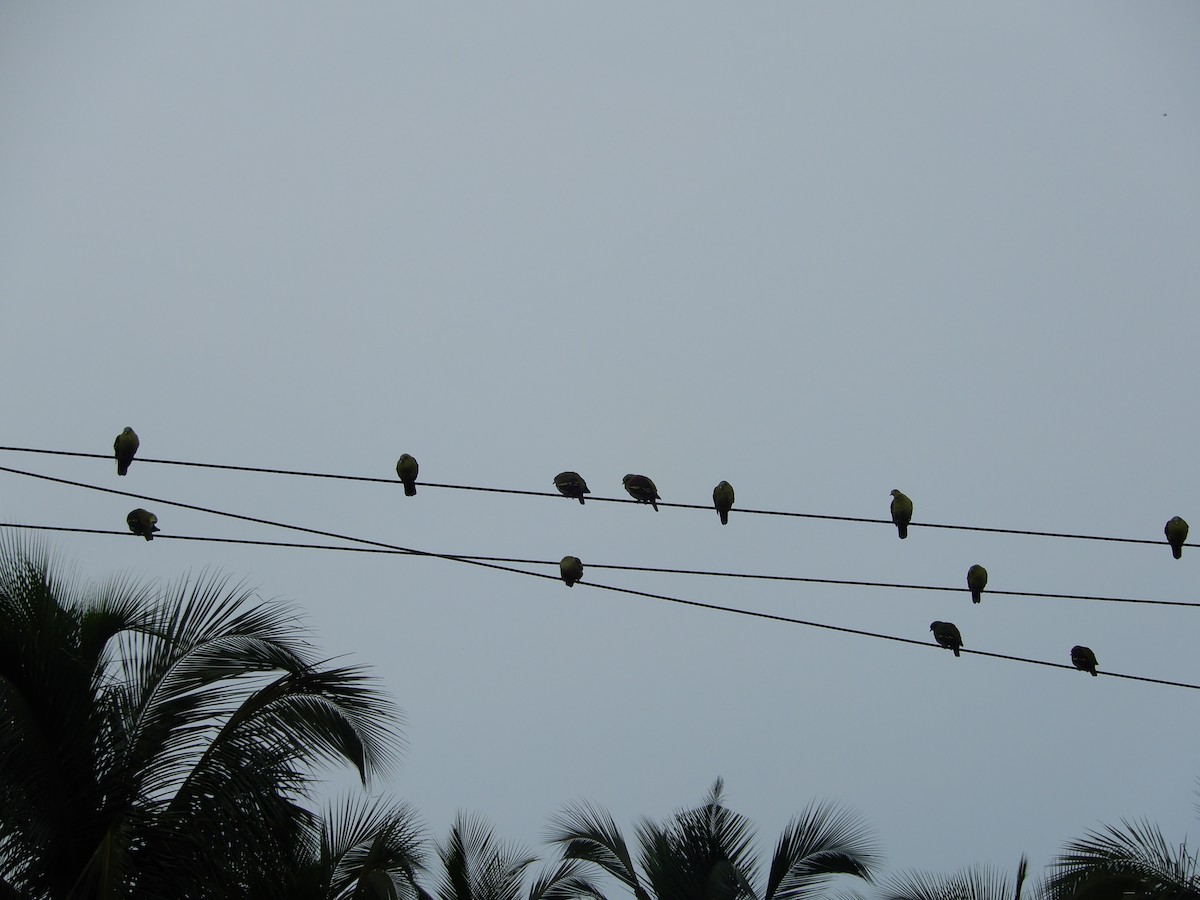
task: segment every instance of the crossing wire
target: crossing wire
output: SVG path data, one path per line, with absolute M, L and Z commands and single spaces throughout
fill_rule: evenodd
M 590 561 L 586 563 L 587 569 L 594 569 L 661 574 L 674 574 L 795 583 L 961 593 L 970 594 L 969 588 L 940 585 L 929 585 L 723 571 L 596 563 Z M 394 555 L 424 555 L 418 551 L 204 536 L 156 533 L 156 539 L 222 543 L 237 545 Z M 989 596 L 1077 600 L 1192 608 L 1200 608 L 1200 602 L 1011 590 L 987 589 L 983 593 Z M 557 566 L 559 561 L 553 560 L 452 553 L 440 555 L 459 560 L 531 565 Z M 130 532 L 76 527 L 35 525 L 15 523 L 0 523 L 0 527 L 73 533 L 82 533 L 126 537 L 132 536 Z
M 372 483 L 400 486 L 398 479 L 236 465 L 138 457 L 136 463 L 205 468 L 219 470 Z M 1166 540 L 1122 537 L 941 523 L 913 522 L 908 527 L 1081 540 L 1150 545 L 1167 545 Z M 859 523 L 893 525 L 890 519 L 885 519 L 738 507 L 731 514 L 757 515 Z M 561 494 L 554 492 L 430 482 L 416 482 L 421 487 L 564 499 Z M 0 451 L 21 452 L 79 458 L 113 459 L 113 454 L 67 451 L 0 445 Z M 712 505 L 666 502 L 659 500 L 656 504 L 661 507 L 713 511 Z M 631 499 L 588 495 L 589 502 L 640 503 Z M 1184 546 L 1196 547 L 1200 545 L 1192 543 Z
M 543 579 L 558 580 L 557 576 L 515 568 L 506 565 L 427 551 L 286 523 L 160 498 L 0 466 L 1 471 L 46 481 L 209 514 L 385 549 L 402 551 L 417 555 L 448 560 Z M 696 608 L 859 636 L 933 649 L 942 649 L 925 641 L 899 636 L 710 603 L 612 585 L 581 581 L 577 584 L 594 589 L 624 594 Z M 1075 671 L 1075 666 L 984 650 L 960 648 L 960 653 L 1047 667 Z M 1107 671 L 1100 673 L 1108 677 L 1195 690 L 1200 690 L 1200 685 L 1133 674 Z

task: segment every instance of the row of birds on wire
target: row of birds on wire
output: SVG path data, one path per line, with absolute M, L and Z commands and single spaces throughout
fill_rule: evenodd
M 636 502 L 648 504 L 656 511 L 661 497 L 653 480 L 642 474 L 626 474 L 622 480 L 625 490 Z M 118 476 L 126 475 L 140 445 L 136 431 L 126 426 L 113 442 Z M 913 514 L 913 502 L 906 494 L 894 488 L 891 493 L 890 513 L 900 539 L 906 539 Z M 584 478 L 575 471 L 562 471 L 552 481 L 559 493 L 584 505 L 585 497 L 590 491 Z M 953 622 L 935 621 L 929 627 L 937 644 L 959 656 L 963 643 L 960 631 Z M 151 541 L 154 533 L 159 532 L 157 515 L 138 507 L 127 514 L 127 525 L 132 533 Z M 403 453 L 395 467 L 406 496 L 416 496 L 419 464 L 411 454 Z M 726 525 L 735 501 L 735 491 L 728 481 L 723 480 L 713 489 L 712 500 L 722 525 Z M 1181 558 L 1189 527 L 1184 519 L 1176 515 L 1165 524 L 1164 532 L 1175 559 Z M 966 582 L 974 604 L 980 604 L 988 579 L 987 569 L 975 563 L 967 571 Z M 1098 664 L 1095 654 L 1088 646 L 1076 645 L 1070 651 L 1071 662 L 1077 668 L 1096 677 Z M 583 579 L 583 562 L 576 556 L 564 556 L 560 562 L 560 577 L 569 588 Z

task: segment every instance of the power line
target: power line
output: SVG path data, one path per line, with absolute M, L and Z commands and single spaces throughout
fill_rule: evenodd
M 223 517 L 281 528 L 319 536 L 360 543 L 386 549 L 402 551 L 415 555 L 428 556 L 458 561 L 482 567 L 510 571 L 537 577 L 555 578 L 555 576 L 515 569 L 503 565 L 475 560 L 459 559 L 455 557 L 361 538 L 234 513 L 115 489 L 1 466 L 2 471 L 60 484 L 176 507 Z
M 220 470 L 384 484 L 400 487 L 399 479 L 211 463 L 138 457 L 136 463 L 206 468 Z M 1158 539 L 1136 538 L 940 523 L 913 522 L 909 527 L 1082 540 L 1165 546 L 1168 542 Z M 895 527 L 890 519 L 873 518 L 736 507 L 730 514 L 758 515 L 885 525 Z M 429 482 L 416 482 L 420 487 L 567 499 L 554 492 Z M 114 459 L 112 454 L 90 453 L 7 446 L 0 446 L 0 451 L 22 452 L 79 458 Z M 674 503 L 658 500 L 657 505 L 661 507 L 703 510 L 712 513 L 713 507 L 708 504 Z M 633 499 L 588 495 L 589 502 L 638 504 Z M 1193 543 L 1184 546 L 1200 547 Z
M 2 471 L 75 487 L 246 521 L 386 549 L 403 551 L 416 555 L 438 558 L 544 579 L 558 580 L 557 576 L 513 568 L 509 566 L 426 551 L 285 523 L 154 497 L 0 466 Z M 860 636 L 934 649 L 943 649 L 926 641 L 762 612 L 731 607 L 611 585 L 580 581 L 586 587 L 662 601 L 697 608 Z M 990 651 L 960 648 L 961 653 L 1074 671 L 1075 666 Z M 1200 685 L 1144 676 L 1106 671 L 1100 674 L 1115 678 L 1200 690 Z
M 969 589 L 961 587 L 766 574 L 597 563 L 587 561 L 586 568 L 593 569 L 661 574 L 672 574 L 840 586 L 866 587 L 969 594 Z M 460 553 L 428 553 L 420 551 L 216 537 L 157 533 L 154 539 L 221 543 L 281 548 L 349 552 L 386 555 L 423 556 L 428 555 L 457 560 L 527 565 L 559 566 L 558 560 L 505 557 Z M 1008 590 L 986 589 L 983 593 L 988 596 L 1078 600 L 1191 608 L 1200 608 L 1200 602 Z M 60 526 L 44 526 L 14 523 L 0 523 L 0 528 L 10 528 L 129 537 L 134 536 L 127 531 Z

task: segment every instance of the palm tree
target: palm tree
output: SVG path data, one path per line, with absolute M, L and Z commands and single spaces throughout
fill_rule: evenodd
M 870 881 L 879 858 L 875 841 L 857 815 L 829 803 L 812 803 L 787 825 L 777 842 L 763 882 L 755 882 L 756 859 L 752 849 L 754 830 L 749 820 L 723 805 L 723 780 L 718 778 L 701 806 L 680 811 L 663 824 L 645 818 L 637 825 L 638 866 L 612 817 L 604 809 L 588 804 L 571 805 L 551 822 L 551 841 L 560 847 L 564 860 L 580 860 L 612 876 L 638 900 L 805 900 L 819 891 L 834 875 L 848 875 Z
M 373 774 L 392 759 L 397 743 L 392 706 L 358 666 L 331 666 L 317 658 L 289 610 L 275 603 L 255 603 L 252 592 L 219 576 L 205 575 L 156 591 L 123 578 L 98 586 L 82 585 L 52 566 L 44 546 L 0 543 L 0 896 L 52 900 L 243 897 L 251 883 L 291 877 L 298 844 L 319 822 L 304 806 L 319 765 L 351 764 L 365 786 Z
M 256 883 L 249 886 L 246 896 L 262 900 L 393 900 L 417 897 L 416 879 L 426 862 L 424 831 L 409 805 L 349 796 L 324 811 L 298 839 L 288 873 L 282 878 L 268 872 Z
M 580 898 L 605 899 L 583 872 L 584 866 L 576 861 L 566 860 L 549 867 L 533 880 L 528 890 L 524 890 L 526 871 L 537 861 L 536 857 L 518 845 L 500 841 L 491 827 L 482 817 L 458 814 L 445 841 L 437 844 L 437 853 L 442 865 L 441 876 L 433 893 L 420 889 L 420 900 L 522 900 L 572 900 Z
M 939 876 L 918 872 L 907 872 L 892 876 L 881 885 L 878 895 L 882 900 L 1022 900 L 1028 868 L 1028 859 L 1023 855 L 1020 859 L 1014 879 L 1010 880 L 1006 872 L 987 866 L 973 866 L 948 876 Z M 1034 897 L 1043 899 L 1047 896 L 1043 887 L 1039 885 L 1033 892 Z
M 1200 900 L 1200 857 L 1183 842 L 1177 847 L 1171 846 L 1159 829 L 1148 821 L 1136 822 L 1122 820 L 1121 827 L 1105 826 L 1099 831 L 1088 831 L 1083 838 L 1070 842 L 1052 864 L 1048 886 L 1055 900 L 1138 900 L 1156 898 L 1163 900 Z

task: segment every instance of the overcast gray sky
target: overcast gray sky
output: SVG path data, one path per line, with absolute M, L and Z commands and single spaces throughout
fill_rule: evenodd
M 741 507 L 885 518 L 892 487 L 911 495 L 920 521 L 1153 538 L 1178 513 L 1200 528 L 1194 362 L 1200 323 L 1200 4 L 1178 3 L 489 4 L 120 3 L 0 5 L 0 364 L 7 384 L 4 445 L 105 452 L 125 424 L 142 435 L 141 455 L 389 477 L 401 451 L 418 457 L 423 481 L 543 490 L 563 468 L 582 472 L 596 496 L 620 496 L 625 472 L 650 474 L 666 501 L 707 503 L 718 480 L 732 481 Z M 438 833 L 461 807 L 489 816 L 503 835 L 536 843 L 548 816 L 575 798 L 603 803 L 623 825 L 699 801 L 716 775 L 768 842 L 814 796 L 852 804 L 877 828 L 892 868 L 1047 862 L 1061 843 L 1100 823 L 1147 815 L 1175 841 L 1195 832 L 1200 693 L 966 655 L 687 608 L 434 560 L 64 535 L 53 546 L 89 577 L 125 570 L 165 578 L 216 566 L 301 609 L 323 650 L 372 665 L 407 713 L 410 752 L 379 790 L 411 799 Z M 118 481 L 112 462 L 2 454 L 2 464 L 426 550 L 958 586 L 972 562 L 987 565 L 993 588 L 1195 601 L 1200 550 L 1099 543 L 918 528 L 902 543 L 891 526 L 737 515 L 722 529 L 714 512 L 419 489 L 138 465 Z M 1106 670 L 1200 683 L 1196 610 L 1059 600 L 837 587 L 589 571 L 585 579 L 926 640 L 931 619 L 956 621 L 969 647 L 1065 663 L 1072 644 L 1090 644 Z M 122 530 L 129 500 L 3 474 L 4 520 Z M 289 533 L 153 505 L 164 533 L 293 540 Z

